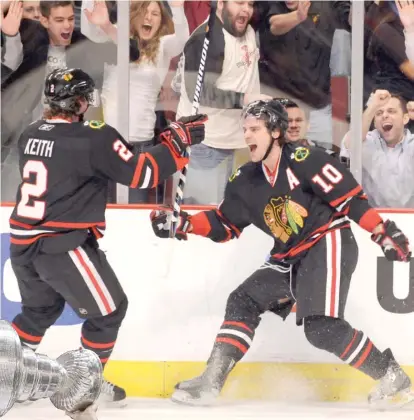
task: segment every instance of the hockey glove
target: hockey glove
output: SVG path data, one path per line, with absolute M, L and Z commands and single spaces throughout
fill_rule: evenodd
M 408 239 L 400 229 L 396 225 L 393 221 L 388 220 L 384 222 L 380 231 L 372 234 L 371 239 L 379 245 L 380 245 L 385 256 L 390 261 L 399 261 L 408 262 L 411 257 L 411 252 L 409 248 L 409 243 Z
M 169 234 L 171 225 L 172 212 L 170 207 L 167 207 L 166 210 L 153 210 L 150 215 L 153 230 L 156 236 L 162 238 L 169 238 Z M 182 210 L 180 214 L 175 236 L 176 239 L 181 240 L 187 240 L 188 238 L 187 234 L 191 231 L 190 215 Z
M 208 119 L 207 115 L 201 114 L 196 114 L 195 116 L 183 117 L 177 121 L 171 123 L 161 135 L 162 141 L 171 145 L 178 156 L 184 156 L 187 148 L 189 146 L 201 143 L 205 137 L 205 123 Z

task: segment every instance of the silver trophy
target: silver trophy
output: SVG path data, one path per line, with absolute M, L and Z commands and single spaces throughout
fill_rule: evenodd
M 0 417 L 4 416 L 16 402 L 34 401 L 44 398 L 49 398 L 55 407 L 61 410 L 72 412 L 83 410 L 97 400 L 100 394 L 102 385 L 102 365 L 98 357 L 94 352 L 84 349 L 70 351 L 63 354 L 55 360 L 43 355 L 34 353 L 31 349 L 21 345 L 19 337 L 13 328 L 8 322 L 0 320 Z

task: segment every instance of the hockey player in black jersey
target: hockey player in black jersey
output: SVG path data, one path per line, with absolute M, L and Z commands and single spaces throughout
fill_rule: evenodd
M 186 240 L 189 233 L 204 236 L 216 242 L 223 242 L 239 237 L 244 228 L 252 224 L 275 239 L 269 261 L 247 279 L 228 297 L 224 320 L 216 339 L 204 373 L 199 377 L 178 383 L 172 397 L 173 401 L 189 404 L 208 404 L 218 396 L 230 372 L 248 351 L 263 313 L 269 310 L 285 319 L 296 301 L 297 307 L 297 325 L 303 325 L 306 337 L 313 346 L 331 353 L 379 382 L 369 395 L 369 402 L 377 403 L 409 390 L 411 386 L 410 379 L 395 360 L 390 349 L 381 352 L 364 333 L 352 327 L 343 317 L 351 278 L 357 263 L 358 248 L 350 226 L 351 219 L 370 233 L 372 240 L 380 246 L 388 259 L 394 261 L 408 261 L 411 256 L 408 240 L 392 221 L 383 221 L 377 211 L 370 207 L 361 187 L 350 173 L 335 159 L 317 148 L 298 147 L 286 142 L 287 116 L 285 109 L 277 100 L 267 102 L 257 101 L 250 104 L 243 112 L 244 138 L 249 147 L 252 161 L 239 168 L 231 177 L 226 187 L 225 198 L 216 210 L 203 211 L 191 216 L 182 211 L 176 238 Z M 151 213 L 152 226 L 157 236 L 168 237 L 170 211 L 158 210 Z
M 57 69 L 46 78 L 44 93 L 49 106 L 44 119 L 33 123 L 24 131 L 18 142 L 20 171 L 22 178 L 16 197 L 16 204 L 10 219 L 11 249 L 11 263 L 17 279 L 22 299 L 22 312 L 15 317 L 13 325 L 23 343 L 33 349 L 38 347 L 47 329 L 54 324 L 61 314 L 66 301 L 83 319 L 81 343 L 84 347 L 96 352 L 105 366 L 115 345 L 119 329 L 127 310 L 127 298 L 105 255 L 98 247 L 97 239 L 103 236 L 109 180 L 136 188 L 151 188 L 185 166 L 188 160 L 185 156 L 186 147 L 203 142 L 205 115 L 185 117 L 169 126 L 160 136 L 160 144 L 144 153 L 136 153 L 115 128 L 98 121 L 83 121 L 83 115 L 87 110 L 94 88 L 94 81 L 80 69 Z M 113 401 L 125 399 L 124 389 L 104 381 L 103 394 Z M 126 246 L 131 246 L 129 238 Z

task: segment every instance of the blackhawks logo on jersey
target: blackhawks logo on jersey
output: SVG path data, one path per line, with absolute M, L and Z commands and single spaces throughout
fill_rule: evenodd
M 296 149 L 294 154 L 293 157 L 295 161 L 299 162 L 303 161 L 308 157 L 310 152 L 308 148 L 302 147 L 300 147 Z
M 293 201 L 287 196 L 283 197 L 271 198 L 270 203 L 266 205 L 263 215 L 266 223 L 273 235 L 284 243 L 288 241 L 290 237 L 293 233 L 298 234 L 300 228 L 303 228 L 304 224 L 304 218 L 308 217 L 308 212 L 304 207 Z
M 85 121 L 85 125 L 89 125 L 90 128 L 95 129 L 101 129 L 104 125 L 105 127 L 105 122 L 97 120 L 91 120 L 86 122 Z
M 240 168 L 238 168 L 229 178 L 229 182 L 232 182 L 235 178 L 241 174 Z

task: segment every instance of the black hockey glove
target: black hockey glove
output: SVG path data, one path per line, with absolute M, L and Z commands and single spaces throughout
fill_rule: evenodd
M 208 118 L 206 114 L 197 114 L 193 116 L 183 117 L 177 121 L 171 123 L 161 135 L 162 140 L 172 146 L 176 152 L 178 156 L 184 156 L 186 150 L 189 146 L 201 143 L 205 137 L 205 123 Z
M 411 256 L 411 252 L 409 248 L 409 243 L 408 239 L 400 229 L 396 225 L 393 221 L 388 220 L 383 223 L 381 232 L 371 234 L 371 239 L 379 245 L 380 245 L 385 256 L 390 261 L 401 261 L 406 262 L 410 261 Z
M 172 211 L 170 207 L 166 207 L 166 209 L 158 210 L 153 210 L 150 215 L 153 230 L 156 236 L 162 238 L 169 238 L 169 234 L 171 223 Z M 187 212 L 181 211 L 180 213 L 179 220 L 176 231 L 175 238 L 179 240 L 187 240 L 188 238 L 187 234 L 191 227 L 190 216 Z

